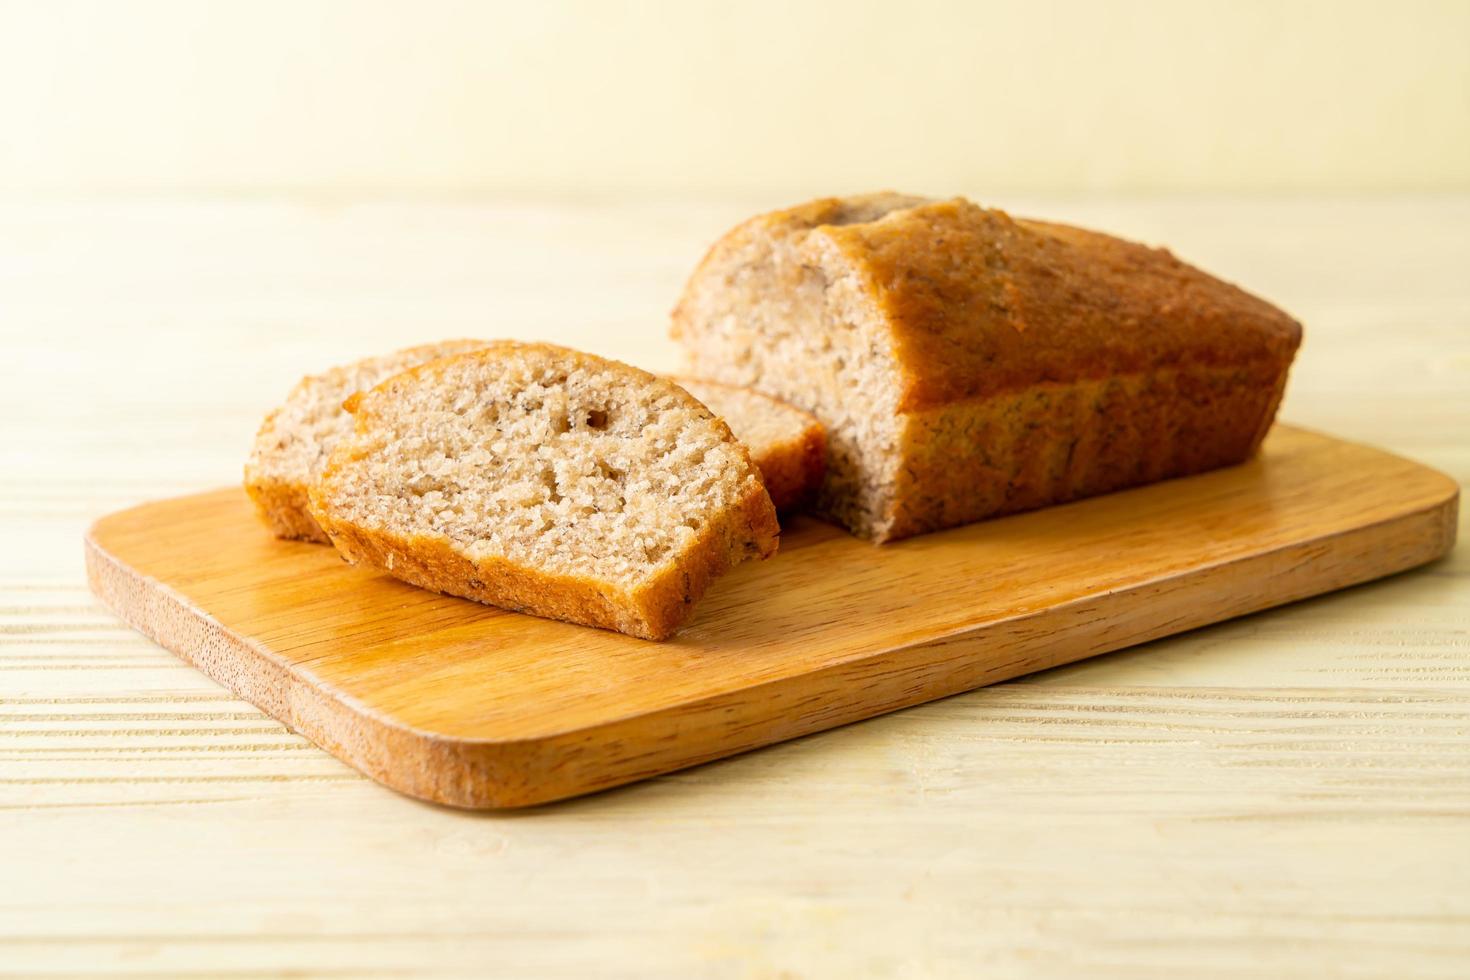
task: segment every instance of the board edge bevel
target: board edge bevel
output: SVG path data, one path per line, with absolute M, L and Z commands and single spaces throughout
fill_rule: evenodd
M 1108 594 L 1079 597 L 1071 602 L 971 627 L 916 643 L 896 645 L 806 674 L 648 712 L 611 719 L 586 728 L 519 739 L 465 739 L 419 729 L 382 714 L 314 678 L 307 679 L 254 642 L 219 623 L 174 588 L 132 568 L 101 545 L 97 535 L 102 525 L 139 507 L 127 508 L 96 520 L 83 537 L 90 589 L 120 618 L 236 694 L 369 777 L 407 795 L 430 802 L 471 809 L 517 808 L 547 803 L 686 768 L 1127 647 L 1420 567 L 1449 553 L 1456 539 L 1459 485 L 1445 474 L 1422 466 L 1442 480 L 1444 496 L 1424 506 L 1365 525 L 1190 570 L 1185 581 L 1278 559 L 1313 545 L 1368 537 L 1402 525 L 1424 524 L 1424 547 L 1390 565 L 1358 566 L 1361 574 L 1198 620 L 1165 623 L 1050 657 L 1014 660 L 976 676 L 964 674 L 964 644 L 1001 627 L 1015 629 L 1040 616 L 1073 613 L 1102 598 L 1114 601 L 1146 599 L 1162 583 L 1151 579 Z M 757 692 L 770 704 L 772 689 L 814 685 L 840 688 L 843 674 L 859 673 L 882 659 L 927 652 L 932 662 L 903 666 L 911 674 L 922 668 L 942 674 L 934 683 L 910 687 L 892 702 L 844 706 L 831 696 L 792 716 L 772 712 L 764 726 L 742 738 L 724 737 L 708 751 L 649 760 L 645 769 L 624 767 L 600 778 L 577 778 L 564 771 L 610 730 L 655 725 L 679 715 L 686 724 L 695 717 L 722 714 L 730 704 Z M 267 677 L 225 671 L 210 648 L 225 642 Z M 150 616 L 135 615 L 137 608 L 162 598 L 170 607 Z

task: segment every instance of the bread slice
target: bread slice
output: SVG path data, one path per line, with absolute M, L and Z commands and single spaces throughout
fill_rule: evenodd
M 828 469 L 815 506 L 861 536 L 883 541 L 1243 461 L 1253 452 L 1272 423 L 1301 334 L 1300 324 L 1272 306 L 1159 250 L 1069 226 L 1024 220 L 959 199 L 940 201 L 887 193 L 818 201 L 750 219 L 717 242 L 693 274 L 673 314 L 673 334 L 685 347 L 687 373 L 767 392 L 815 413 L 828 430 Z
M 415 585 L 545 617 L 598 626 L 657 641 L 673 635 L 713 579 L 747 558 L 774 554 L 779 533 L 774 508 L 747 451 L 724 423 L 679 386 L 627 365 L 549 345 L 499 342 L 484 349 L 430 362 L 398 375 L 347 403 L 357 420 L 353 436 L 339 444 L 310 495 L 313 516 L 347 560 L 372 565 Z
M 343 402 L 354 393 L 368 389 L 403 370 L 436 358 L 485 346 L 484 340 L 452 340 L 408 348 L 386 355 L 368 358 L 302 379 L 292 390 L 284 403 L 267 416 L 258 433 L 245 468 L 244 484 L 264 521 L 278 537 L 327 543 L 328 538 L 308 512 L 307 488 L 321 470 L 335 444 L 352 433 L 352 417 L 343 407 Z
M 727 422 L 736 438 L 747 446 L 778 512 L 788 512 L 806 503 L 820 486 L 826 463 L 826 431 L 815 416 L 787 403 L 755 391 L 704 379 L 677 377 L 672 379 Z

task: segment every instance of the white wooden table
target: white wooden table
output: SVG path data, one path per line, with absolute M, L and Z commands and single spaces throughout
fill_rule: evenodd
M 1262 975 L 1467 976 L 1470 958 L 1470 550 L 1418 572 L 611 792 L 531 812 L 476 815 L 418 804 L 372 784 L 118 623 L 85 590 L 79 538 L 92 518 L 132 502 L 234 482 L 258 417 L 305 371 L 407 343 L 458 335 L 545 338 L 663 369 L 675 363 L 663 327 L 682 278 L 717 232 L 770 201 L 625 205 L 12 204 L 0 207 L 0 426 L 0 976 L 551 975 L 687 976 Z M 1470 199 L 1388 201 L 1002 201 L 1014 211 L 1078 221 L 1157 242 L 1286 306 L 1308 325 L 1283 417 L 1398 451 L 1470 480 Z

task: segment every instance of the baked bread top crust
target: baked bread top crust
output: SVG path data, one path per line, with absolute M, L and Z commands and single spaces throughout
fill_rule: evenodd
M 807 274 L 830 276 L 838 268 L 855 276 L 873 316 L 889 323 L 894 361 L 899 371 L 897 409 L 905 413 L 963 400 L 1006 393 L 1049 381 L 1066 382 L 1131 374 L 1183 363 L 1205 366 L 1289 361 L 1300 342 L 1301 325 L 1270 304 L 1175 258 L 1169 251 L 1062 224 L 1014 219 L 1003 211 L 983 208 L 961 198 L 939 201 L 888 193 L 826 199 L 756 217 L 733 230 L 712 248 L 691 284 L 763 235 L 786 242 Z M 679 333 L 680 309 L 675 310 L 675 333 Z

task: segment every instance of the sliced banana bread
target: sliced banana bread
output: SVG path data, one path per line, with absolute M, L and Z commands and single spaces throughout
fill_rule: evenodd
M 1301 333 L 1299 323 L 1267 303 L 1180 261 L 1168 252 L 1068 226 L 1023 220 L 958 199 L 937 201 L 892 193 L 815 202 L 751 219 L 717 242 L 693 274 L 673 314 L 673 335 L 685 347 L 688 373 L 767 392 L 815 413 L 828 430 L 828 470 L 816 505 L 858 534 L 883 541 L 1242 461 L 1254 451 L 1272 422 Z
M 373 565 L 416 585 L 520 611 L 661 640 L 673 634 L 713 579 L 744 559 L 775 553 L 778 531 L 774 508 L 748 453 L 723 422 L 678 385 L 626 365 L 550 345 L 500 342 L 480 350 L 430 362 L 404 372 L 347 402 L 357 422 L 354 434 L 337 446 L 310 495 L 313 516 L 347 560 Z
M 285 402 L 267 416 L 257 435 L 245 469 L 244 484 L 264 521 L 278 537 L 303 539 L 325 543 L 328 538 L 308 512 L 307 488 L 319 473 L 336 443 L 352 433 L 352 417 L 343 407 L 344 400 L 408 368 L 442 356 L 484 347 L 484 341 L 454 340 L 408 348 L 384 356 L 372 357 L 305 378 L 292 389 Z
M 677 377 L 675 381 L 727 422 L 736 438 L 747 446 L 778 512 L 790 511 L 809 501 L 821 483 L 825 469 L 826 449 L 825 430 L 815 416 L 787 403 L 755 391 L 704 379 Z

